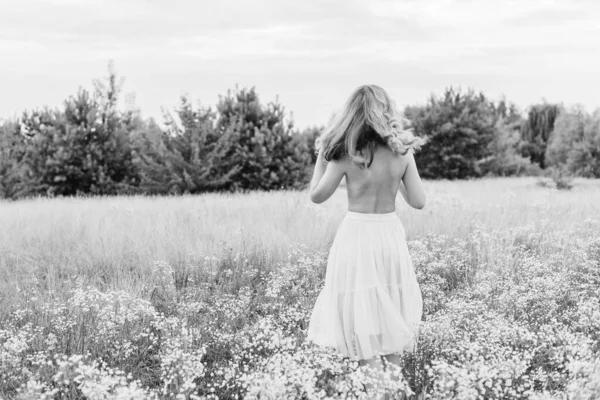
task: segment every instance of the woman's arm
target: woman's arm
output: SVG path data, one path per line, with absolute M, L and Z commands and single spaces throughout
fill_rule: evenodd
M 311 193 L 320 181 L 326 170 L 327 164 L 322 155 L 322 150 L 318 154 L 314 169 L 313 174 L 310 185 L 310 189 Z
M 417 209 L 421 209 L 425 206 L 426 200 L 426 196 L 422 182 L 418 172 L 415 160 L 411 151 L 406 156 L 408 159 L 408 163 L 406 169 L 399 187 L 399 190 L 406 201 L 410 206 Z
M 310 197 L 312 202 L 319 204 L 330 198 L 337 188 L 345 173 L 342 162 L 331 162 L 327 163 L 322 156 L 322 152 L 320 152 L 317 158 L 310 186 Z
M 406 202 L 409 203 L 409 200 L 407 190 L 403 182 L 401 181 L 400 180 L 399 187 L 399 191 Z

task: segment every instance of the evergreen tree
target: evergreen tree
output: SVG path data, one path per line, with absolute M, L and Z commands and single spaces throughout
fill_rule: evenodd
M 317 157 L 315 146 L 315 142 L 319 135 L 323 132 L 324 128 L 323 126 L 319 127 L 315 126 L 314 127 L 310 127 L 302 131 L 302 135 L 306 141 L 308 148 L 308 150 L 311 156 L 311 163 L 315 165 Z
M 233 177 L 233 184 L 232 189 L 257 189 L 266 190 L 292 188 L 300 188 L 304 186 L 308 179 L 307 167 L 311 161 L 308 145 L 301 135 L 293 130 L 293 123 L 285 121 L 285 108 L 277 102 L 262 105 L 254 88 L 229 93 L 220 99 L 217 109 L 219 113 L 218 128 L 221 130 L 232 129 L 235 134 L 233 145 L 235 149 L 232 157 L 240 168 Z
M 114 71 L 110 71 L 106 86 L 97 82 L 94 95 L 83 89 L 65 101 L 63 111 L 47 109 L 24 113 L 17 130 L 25 139 L 26 150 L 22 158 L 22 167 L 19 171 L 20 180 L 17 186 L 16 196 L 44 195 L 113 194 L 124 192 L 137 185 L 137 173 L 132 159 L 128 121 L 116 108 L 119 89 Z
M 18 173 L 25 149 L 24 138 L 18 132 L 16 121 L 2 121 L 0 124 L 0 198 L 11 198 L 15 197 L 15 193 L 19 179 Z
M 177 119 L 167 114 L 167 129 L 164 133 L 152 120 L 147 126 L 147 131 L 142 134 L 138 140 L 137 159 L 141 176 L 141 189 L 148 193 L 171 194 L 196 193 L 228 189 L 232 184 L 232 176 L 242 168 L 235 163 L 233 156 L 233 139 L 236 135 L 234 131 L 228 127 L 220 129 L 215 126 L 216 115 L 212 110 L 202 108 L 194 109 L 187 98 L 183 97 L 176 113 Z

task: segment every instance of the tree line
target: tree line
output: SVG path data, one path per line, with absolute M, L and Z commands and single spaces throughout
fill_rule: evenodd
M 314 127 L 298 131 L 287 118 L 285 108 L 278 102 L 262 103 L 254 87 L 231 91 L 219 98 L 216 107 L 195 106 L 184 96 L 173 113 L 167 113 L 162 127 L 152 119 L 143 119 L 139 111 L 132 108 L 124 110 L 117 108 L 123 85 L 112 68 L 107 78 L 94 81 L 93 90 L 80 89 L 78 93 L 68 98 L 60 109 L 47 108 L 24 112 L 19 118 L 0 122 L 0 197 L 13 199 L 36 196 L 102 195 L 129 194 L 176 194 L 224 191 L 300 189 L 307 185 L 315 161 L 314 142 L 324 127 Z M 568 108 L 559 104 L 543 103 L 532 105 L 524 116 L 512 102 L 490 100 L 482 93 L 471 89 L 464 91 L 450 87 L 440 97 L 432 94 L 425 104 L 406 107 L 404 111 L 415 134 L 428 139 L 416 158 L 422 177 L 429 179 L 461 179 L 488 176 L 538 175 L 557 170 L 573 176 L 600 177 L 600 108 L 591 114 L 579 106 Z

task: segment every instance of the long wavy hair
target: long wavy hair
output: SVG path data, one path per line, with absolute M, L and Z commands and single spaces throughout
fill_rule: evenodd
M 347 155 L 356 164 L 362 168 L 371 166 L 375 150 L 378 144 L 385 145 L 393 151 L 405 155 L 409 150 L 417 151 L 424 144 L 425 140 L 414 135 L 408 127 L 409 122 L 396 108 L 395 103 L 384 89 L 376 85 L 364 85 L 357 88 L 350 96 L 341 112 L 334 117 L 329 125 L 316 140 L 315 147 L 317 154 L 322 150 L 325 161 L 338 160 Z

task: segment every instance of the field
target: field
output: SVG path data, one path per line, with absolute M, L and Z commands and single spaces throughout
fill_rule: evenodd
M 355 363 L 304 342 L 308 318 L 324 279 L 327 251 L 345 211 L 345 194 L 341 188 L 331 201 L 319 206 L 310 203 L 307 192 L 284 192 L 172 197 L 127 197 L 38 199 L 0 204 L 0 398 L 36 399 L 41 398 L 192 398 L 201 399 L 364 398 L 364 371 Z M 428 203 L 422 212 L 397 203 L 426 306 L 418 351 L 403 358 L 402 380 L 387 376 L 378 384 L 399 395 L 415 393 L 430 399 L 600 399 L 600 180 L 577 180 L 571 192 L 540 186 L 534 178 L 450 181 L 426 182 Z

